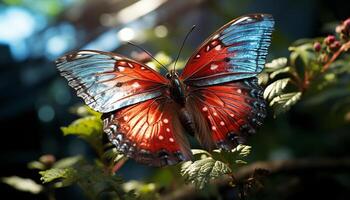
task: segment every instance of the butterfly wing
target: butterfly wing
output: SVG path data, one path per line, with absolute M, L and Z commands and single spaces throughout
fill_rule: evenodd
M 206 144 L 211 144 L 207 141 L 202 141 L 208 138 L 212 138 L 216 147 L 230 150 L 240 143 L 245 143 L 246 137 L 255 133 L 257 127 L 259 127 L 265 117 L 265 102 L 262 95 L 263 89 L 257 84 L 257 78 L 250 78 L 240 81 L 235 81 L 223 84 L 204 87 L 190 87 L 187 106 L 191 111 L 193 113 L 197 112 L 202 118 L 196 121 L 197 125 L 202 123 L 207 129 L 203 128 L 198 138 L 203 146 L 211 151 L 212 147 Z
M 239 143 L 245 143 L 246 137 L 255 133 L 257 127 L 261 125 L 265 115 L 265 102 L 262 96 L 263 89 L 258 85 L 256 75 L 261 72 L 264 66 L 274 24 L 274 21 L 271 15 L 263 14 L 254 14 L 237 18 L 225 25 L 207 39 L 198 49 L 188 61 L 180 77 L 187 86 L 187 103 L 186 107 L 193 113 L 197 131 L 197 137 L 200 142 L 205 148 L 210 150 L 215 146 L 219 148 L 231 149 Z
M 175 111 L 178 105 L 174 101 L 167 97 L 162 96 L 152 99 L 127 107 L 118 110 L 110 113 L 103 116 L 105 131 L 114 145 L 117 146 L 118 150 L 123 153 L 141 163 L 153 166 L 157 166 L 172 165 L 182 161 L 191 159 L 191 153 L 187 139 L 182 135 L 183 131 Z
M 86 104 L 95 110 L 104 113 L 160 96 L 164 91 L 167 86 L 168 80 L 155 71 L 145 65 L 119 55 L 105 52 L 85 50 L 71 53 L 60 58 L 56 62 L 57 67 L 61 74 L 69 81 L 69 85 L 77 91 L 77 95 L 83 98 Z
M 174 164 L 191 158 L 191 153 L 187 139 L 182 134 L 181 125 L 175 112 L 177 106 L 169 96 L 168 80 L 147 66 L 119 55 L 105 52 L 95 51 L 79 51 L 64 56 L 57 60 L 57 66 L 62 75 L 69 81 L 69 85 L 75 89 L 78 95 L 84 99 L 85 103 L 95 110 L 103 113 L 104 129 L 110 140 L 117 148 L 121 152 L 141 163 L 157 166 Z
M 265 14 L 254 14 L 237 18 L 225 25 L 207 39 L 190 58 L 186 65 L 180 78 L 188 85 L 201 86 L 217 84 L 256 76 L 257 74 L 261 72 L 264 66 L 274 24 L 274 21 L 271 15 Z

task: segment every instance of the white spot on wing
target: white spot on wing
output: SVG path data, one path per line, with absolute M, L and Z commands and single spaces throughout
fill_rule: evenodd
M 242 90 L 241 89 L 237 89 L 237 93 L 241 94 L 242 92 Z
M 212 130 L 215 131 L 217 130 L 215 126 L 212 126 Z
M 142 66 L 141 69 L 142 70 L 146 69 L 146 68 Z
M 163 122 L 166 124 L 170 121 L 166 118 L 162 120 L 164 121 Z
M 221 50 L 222 48 L 222 46 L 221 45 L 217 45 L 215 48 L 215 50 Z
M 222 120 L 220 123 L 221 126 L 224 126 L 225 124 Z
M 169 139 L 170 142 L 174 142 L 174 140 L 171 136 Z
M 140 86 L 141 85 L 137 82 L 134 82 L 132 85 L 133 88 L 139 88 Z
M 121 66 L 118 66 L 118 70 L 121 72 L 125 71 L 125 67 Z
M 158 138 L 159 140 L 163 140 L 165 138 L 161 135 L 159 135 Z
M 206 106 L 202 108 L 202 111 L 206 112 L 207 110 L 208 112 L 208 108 Z
M 167 130 L 165 131 L 170 132 L 170 129 L 168 128 L 165 129 Z
M 218 65 L 216 64 L 211 64 L 210 69 L 213 70 L 217 69 L 218 67 Z
M 199 58 L 200 58 L 200 54 L 198 54 L 194 57 Z
M 215 112 L 212 114 L 215 116 L 219 115 Z
M 123 118 L 125 122 L 126 121 L 129 119 L 128 116 L 124 116 Z

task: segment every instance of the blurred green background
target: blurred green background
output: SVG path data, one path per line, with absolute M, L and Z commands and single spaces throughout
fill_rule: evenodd
M 139 50 L 125 44 L 125 40 L 131 40 L 147 49 L 154 54 L 162 52 L 174 58 L 185 35 L 194 23 L 197 27 L 186 44 L 181 59 L 186 60 L 201 42 L 219 27 L 236 17 L 246 14 L 259 12 L 272 14 L 276 21 L 276 29 L 274 33 L 268 61 L 278 57 L 288 55 L 288 46 L 297 39 L 324 36 L 333 31 L 336 23 L 350 16 L 350 2 L 335 0 L 330 1 L 322 0 L 283 0 L 192 0 L 69 0 L 1 0 L 0 5 L 0 123 L 1 130 L 0 149 L 0 177 L 16 175 L 38 179 L 39 175 L 27 168 L 26 164 L 44 154 L 52 154 L 59 158 L 80 154 L 91 157 L 93 151 L 82 141 L 73 137 L 63 137 L 60 131 L 60 127 L 68 124 L 78 117 L 68 111 L 72 106 L 81 103 L 64 79 L 59 76 L 54 64 L 56 58 L 69 51 L 81 49 L 90 49 L 115 52 L 128 56 Z M 254 148 L 249 158 L 251 162 L 262 160 L 275 160 L 296 158 L 339 157 L 349 156 L 350 132 L 350 112 L 337 109 L 338 104 L 334 100 L 334 96 L 349 100 L 349 93 L 340 90 L 336 92 L 331 91 L 323 96 L 299 103 L 291 111 L 276 118 L 270 113 L 265 124 L 256 136 L 252 137 L 249 144 Z M 280 177 L 268 180 L 266 189 L 260 192 L 261 198 L 270 199 L 292 199 L 305 197 L 324 199 L 342 199 L 347 196 L 350 186 L 349 175 L 323 176 L 311 177 L 306 174 L 302 179 L 295 180 L 290 178 Z M 145 180 L 154 173 L 154 169 L 139 165 L 131 161 L 119 171 L 126 180 Z M 10 195 L 12 199 L 39 199 L 44 197 L 19 192 L 0 182 L 0 193 Z M 79 190 L 75 187 L 58 190 L 58 199 L 84 198 Z

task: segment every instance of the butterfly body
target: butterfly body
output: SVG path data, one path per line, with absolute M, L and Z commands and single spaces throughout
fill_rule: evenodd
M 173 100 L 180 105 L 184 106 L 186 101 L 185 94 L 185 87 L 184 83 L 180 80 L 178 75 L 177 72 L 172 70 L 166 76 L 169 80 L 170 83 L 169 88 L 170 95 Z
M 119 151 L 138 162 L 154 166 L 162 166 L 175 164 L 193 158 L 185 132 L 195 137 L 203 147 L 208 150 L 219 148 L 230 150 L 238 144 L 246 142 L 246 138 L 255 133 L 257 128 L 261 126 L 266 114 L 266 104 L 262 96 L 263 90 L 259 85 L 256 76 L 263 70 L 274 24 L 273 16 L 266 14 L 253 14 L 240 17 L 226 24 L 204 41 L 189 59 L 181 74 L 171 70 L 165 77 L 146 65 L 117 54 L 106 52 L 87 50 L 70 53 L 57 60 L 57 68 L 68 81 L 70 86 L 76 90 L 78 96 L 83 98 L 86 104 L 96 111 L 103 113 L 102 117 L 104 130 L 112 143 L 116 146 Z

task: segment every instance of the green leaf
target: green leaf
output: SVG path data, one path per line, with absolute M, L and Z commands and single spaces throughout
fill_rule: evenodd
M 267 86 L 264 92 L 264 98 L 268 100 L 270 100 L 277 95 L 279 95 L 287 85 L 290 80 L 290 78 L 285 78 L 276 81 Z
M 111 162 L 111 163 L 109 164 L 114 165 L 120 161 L 124 158 L 127 158 L 124 155 L 119 152 L 118 152 L 116 148 L 112 148 L 104 152 L 103 157 Z
M 111 192 L 115 195 L 119 197 L 126 195 L 122 189 L 121 185 L 123 181 L 120 177 L 111 175 L 112 174 L 107 173 L 105 168 L 94 165 L 89 164 L 85 162 L 80 162 L 79 164 L 75 164 L 73 167 L 61 168 L 54 168 L 44 171 L 39 172 L 41 176 L 41 180 L 45 183 L 53 183 L 56 188 L 68 186 L 77 183 L 87 196 L 88 196 L 92 199 L 98 199 L 101 194 L 105 192 Z
M 237 168 L 244 164 L 247 164 L 247 162 L 243 160 L 246 157 L 250 154 L 251 150 L 251 146 L 240 144 L 236 146 L 237 147 L 229 151 L 218 149 L 219 150 L 214 150 L 212 153 L 214 159 L 221 160 L 229 164 L 229 165 L 233 171 Z
M 111 175 L 111 174 L 106 173 L 105 169 L 94 165 L 85 164 L 80 166 L 76 167 L 76 170 L 80 173 L 78 174 L 79 178 L 77 181 L 78 184 L 88 196 L 92 199 L 100 199 L 100 195 L 106 192 L 110 193 L 111 192 L 117 195 L 118 196 L 122 196 L 124 195 L 124 191 L 122 189 L 121 185 L 123 181 L 120 177 Z
M 266 63 L 265 67 L 265 71 L 270 72 L 277 70 L 281 68 L 283 68 L 287 65 L 288 59 L 284 57 L 279 58 L 275 59 L 268 63 Z
M 82 163 L 83 161 L 84 163 L 84 160 L 82 156 L 72 156 L 74 157 L 70 157 L 64 158 L 56 162 L 53 166 L 53 168 L 58 168 L 62 169 L 76 166 Z
M 159 199 L 158 193 L 156 192 L 157 188 L 157 185 L 154 183 L 144 183 L 140 181 L 132 180 L 123 184 L 122 186 L 125 192 L 133 192 L 139 197 L 141 197 L 138 199 L 148 200 L 152 200 Z M 134 199 L 136 199 L 135 197 Z
M 44 164 L 38 161 L 32 161 L 33 162 L 29 162 L 27 165 L 29 169 L 33 169 L 44 170 L 46 167 Z
M 239 158 L 244 158 L 248 156 L 251 152 L 251 146 L 240 144 L 235 148 L 230 151 L 234 154 L 236 154 L 236 156 L 234 157 Z
M 102 154 L 103 150 L 102 137 L 103 133 L 102 128 L 103 127 L 102 122 L 100 118 L 96 116 L 87 116 L 76 120 L 67 127 L 62 127 L 61 130 L 62 130 L 64 135 L 74 135 L 78 136 L 86 141 L 100 154 Z
M 85 105 L 81 105 L 77 106 L 73 106 L 70 110 L 70 112 L 82 117 L 91 116 L 95 116 L 99 118 L 100 118 L 102 114 L 100 113 L 95 111 L 89 107 Z
M 314 52 L 312 43 L 308 43 L 297 46 L 293 46 L 289 47 L 290 52 L 291 50 L 290 59 L 290 64 L 295 67 L 297 59 L 300 58 L 302 61 L 304 65 L 304 67 L 308 67 L 310 63 L 311 62 L 316 60 L 316 57 L 315 52 Z
M 37 183 L 31 179 L 23 178 L 16 176 L 10 176 L 12 177 L 7 177 L 1 178 L 1 182 L 7 184 L 20 191 L 27 192 L 29 192 L 33 194 L 37 194 L 42 192 L 44 188 L 43 187 L 43 186 Z
M 258 75 L 258 81 L 259 85 L 263 85 L 265 86 L 269 81 L 269 74 L 267 72 L 263 72 L 259 74 Z
M 79 173 L 76 169 L 72 168 L 58 169 L 60 168 L 53 168 L 48 170 L 42 171 L 41 171 L 38 173 L 42 176 L 41 179 L 43 183 L 48 183 L 56 181 L 60 184 L 55 186 L 61 187 L 70 185 L 77 181 L 78 177 L 78 173 Z
M 274 71 L 270 74 L 270 78 L 273 79 L 278 75 L 280 74 L 287 73 L 291 72 L 291 67 L 285 67 Z
M 212 179 L 214 179 L 222 176 L 225 174 L 231 173 L 231 169 L 224 163 L 220 161 L 214 159 L 210 157 L 208 157 L 203 159 L 195 161 L 196 162 L 189 161 L 184 163 L 181 168 L 181 173 L 185 178 L 186 182 L 194 184 L 196 188 L 203 189 L 206 184 Z
M 297 103 L 300 99 L 302 94 L 301 92 L 290 92 L 292 93 L 288 93 L 284 94 L 274 97 L 270 103 L 270 106 L 274 106 L 275 116 L 284 112 L 285 112 L 290 109 L 290 107 Z
M 210 153 L 204 150 L 200 149 L 191 149 L 192 154 L 195 155 L 201 154 L 205 154 L 210 156 Z

